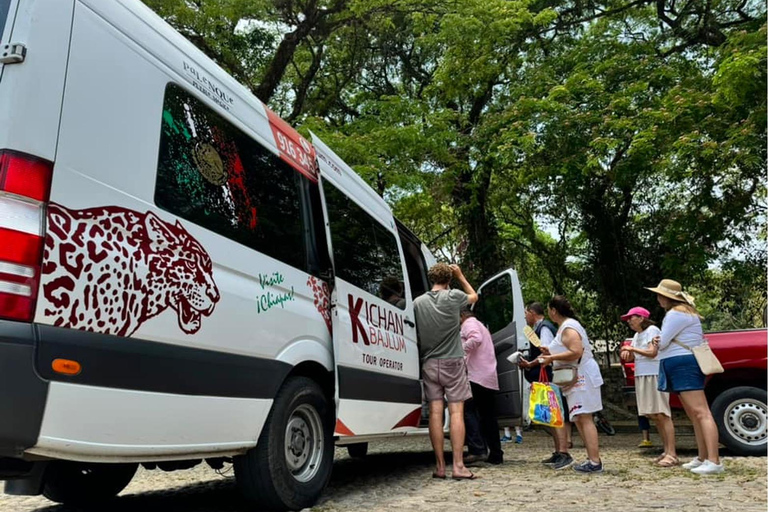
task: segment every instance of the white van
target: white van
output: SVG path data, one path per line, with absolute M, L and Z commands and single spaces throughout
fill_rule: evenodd
M 335 443 L 353 445 L 358 455 L 370 439 L 424 432 L 413 299 L 427 289 L 426 269 L 435 260 L 423 244 L 394 218 L 386 203 L 320 140 L 308 142 L 138 0 L 0 0 L 0 390 L 0 476 L 9 494 L 43 494 L 57 502 L 83 504 L 111 498 L 127 485 L 137 468 L 184 469 L 206 460 L 214 469 L 232 460 L 239 487 L 250 500 L 272 509 L 299 509 L 312 505 L 330 478 Z M 520 391 L 518 372 L 504 357 L 524 343 L 522 298 L 516 273 L 509 269 L 483 285 L 477 311 L 494 333 L 502 387 L 498 397 L 502 417 L 519 417 Z

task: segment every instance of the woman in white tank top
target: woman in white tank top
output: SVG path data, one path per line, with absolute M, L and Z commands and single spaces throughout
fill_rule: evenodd
M 592 350 L 586 331 L 578 321 L 568 300 L 562 296 L 555 296 L 549 303 L 549 317 L 560 326 L 555 338 L 549 346 L 549 354 L 539 358 L 540 365 L 552 364 L 555 369 L 564 365 L 575 365 L 578 369 L 578 380 L 574 385 L 562 390 L 568 401 L 570 420 L 575 423 L 586 446 L 588 459 L 584 462 L 575 466 L 574 470 L 585 473 L 603 472 L 602 464 L 599 453 L 597 429 L 592 418 L 593 413 L 602 410 L 601 389 L 603 382 L 599 367 L 592 354 Z

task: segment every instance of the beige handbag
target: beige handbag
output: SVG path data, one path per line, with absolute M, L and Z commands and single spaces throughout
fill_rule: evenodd
M 578 379 L 578 366 L 570 365 L 564 365 L 553 369 L 552 383 L 562 387 L 569 387 L 576 383 Z
M 710 375 L 724 372 L 722 365 L 712 351 L 706 339 L 698 346 L 691 348 L 675 339 L 671 341 L 693 353 L 694 356 L 701 370 L 704 375 Z

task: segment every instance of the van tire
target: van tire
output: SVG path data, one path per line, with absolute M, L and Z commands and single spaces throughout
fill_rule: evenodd
M 351 458 L 357 459 L 361 459 L 366 457 L 368 449 L 368 443 L 357 443 L 351 444 L 346 446 L 348 453 Z
M 137 469 L 138 464 L 123 464 L 89 463 L 66 461 L 53 461 L 48 466 L 44 475 L 43 494 L 49 500 L 67 505 L 73 505 L 77 507 L 86 507 L 101 504 L 115 497 L 129 484 Z
M 719 394 L 712 403 L 711 410 L 718 428 L 720 442 L 736 455 L 751 456 L 765 455 L 767 442 L 766 433 L 768 414 L 768 403 L 766 390 L 748 386 L 740 386 L 728 389 Z
M 258 440 L 257 446 L 233 460 L 237 485 L 244 497 L 259 507 L 270 510 L 300 510 L 312 506 L 319 498 L 330 478 L 334 454 L 333 431 L 333 413 L 328 399 L 316 382 L 306 377 L 294 377 L 287 380 L 278 393 Z M 286 444 L 286 435 L 289 428 L 294 432 L 292 444 Z

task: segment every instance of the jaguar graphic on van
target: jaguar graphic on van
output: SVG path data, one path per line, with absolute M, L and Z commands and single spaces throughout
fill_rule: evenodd
M 220 297 L 212 272 L 212 262 L 207 252 L 177 221 L 175 225 L 165 222 L 151 212 L 143 213 L 115 206 L 73 210 L 51 203 L 48 209 L 49 228 L 45 243 L 42 279 L 46 315 L 58 326 L 129 337 L 147 320 L 170 308 L 177 312 L 179 328 L 187 334 L 194 334 L 201 328 L 202 317 L 211 315 Z

